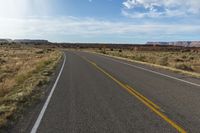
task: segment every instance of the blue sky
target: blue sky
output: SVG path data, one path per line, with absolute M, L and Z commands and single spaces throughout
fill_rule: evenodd
M 148 41 L 167 41 L 190 40 L 200 40 L 200 0 L 122 0 L 16 0 L 0 0 L 0 38 L 9 38 L 16 39 L 20 38 L 43 39 L 47 39 L 54 42 L 82 42 L 117 43 L 145 43 Z

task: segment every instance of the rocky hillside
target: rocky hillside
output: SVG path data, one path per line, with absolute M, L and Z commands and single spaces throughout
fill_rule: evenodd
M 191 47 L 200 47 L 200 41 L 177 41 L 175 42 L 148 42 L 145 44 L 152 45 L 172 45 L 176 46 Z

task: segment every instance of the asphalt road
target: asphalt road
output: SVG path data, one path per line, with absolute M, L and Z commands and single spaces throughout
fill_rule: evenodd
M 200 80 L 186 77 L 163 70 L 157 70 L 154 68 L 142 65 L 119 60 L 104 56 L 83 52 L 69 51 L 65 53 L 66 57 L 66 61 L 63 66 L 63 70 L 53 92 L 48 105 L 41 116 L 41 120 L 32 126 L 38 127 L 31 132 L 44 133 L 113 133 L 121 133 L 146 132 L 151 133 L 172 132 L 189 132 L 198 133 L 200 130 L 200 85 Z M 169 76 L 160 75 L 160 73 L 166 74 Z M 182 78 L 181 80 L 177 80 L 176 78 Z

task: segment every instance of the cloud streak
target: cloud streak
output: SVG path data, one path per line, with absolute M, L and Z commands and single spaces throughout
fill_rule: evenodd
M 133 24 L 125 22 L 121 22 L 103 21 L 98 20 L 89 18 L 82 18 L 82 19 L 74 17 L 61 17 L 56 19 L 49 17 L 44 17 L 40 18 L 29 18 L 7 19 L 0 19 L 0 24 L 1 22 L 0 28 L 1 30 L 0 35 L 1 37 L 24 38 L 44 38 L 52 40 L 56 40 L 56 36 L 78 36 L 85 37 L 108 36 L 112 35 L 113 36 L 119 36 L 123 37 L 130 36 L 150 36 L 154 35 L 157 36 L 164 35 L 168 36 L 188 34 L 200 34 L 200 25 L 183 25 L 177 24 L 173 25 L 161 24 L 155 24 L 151 23 L 147 24 Z M 55 38 L 49 38 L 53 36 Z

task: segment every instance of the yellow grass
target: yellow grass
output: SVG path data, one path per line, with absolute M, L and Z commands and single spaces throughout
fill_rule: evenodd
M 61 57 L 61 52 L 51 49 L 42 49 L 30 47 L 25 47 L 23 46 L 15 48 L 10 47 L 0 47 L 0 113 L 0 126 L 5 126 L 9 119 L 17 117 L 16 115 L 12 115 L 21 110 L 23 110 L 22 106 L 29 104 L 30 101 L 38 96 L 41 91 L 41 86 L 48 82 L 50 76 L 53 70 Z

